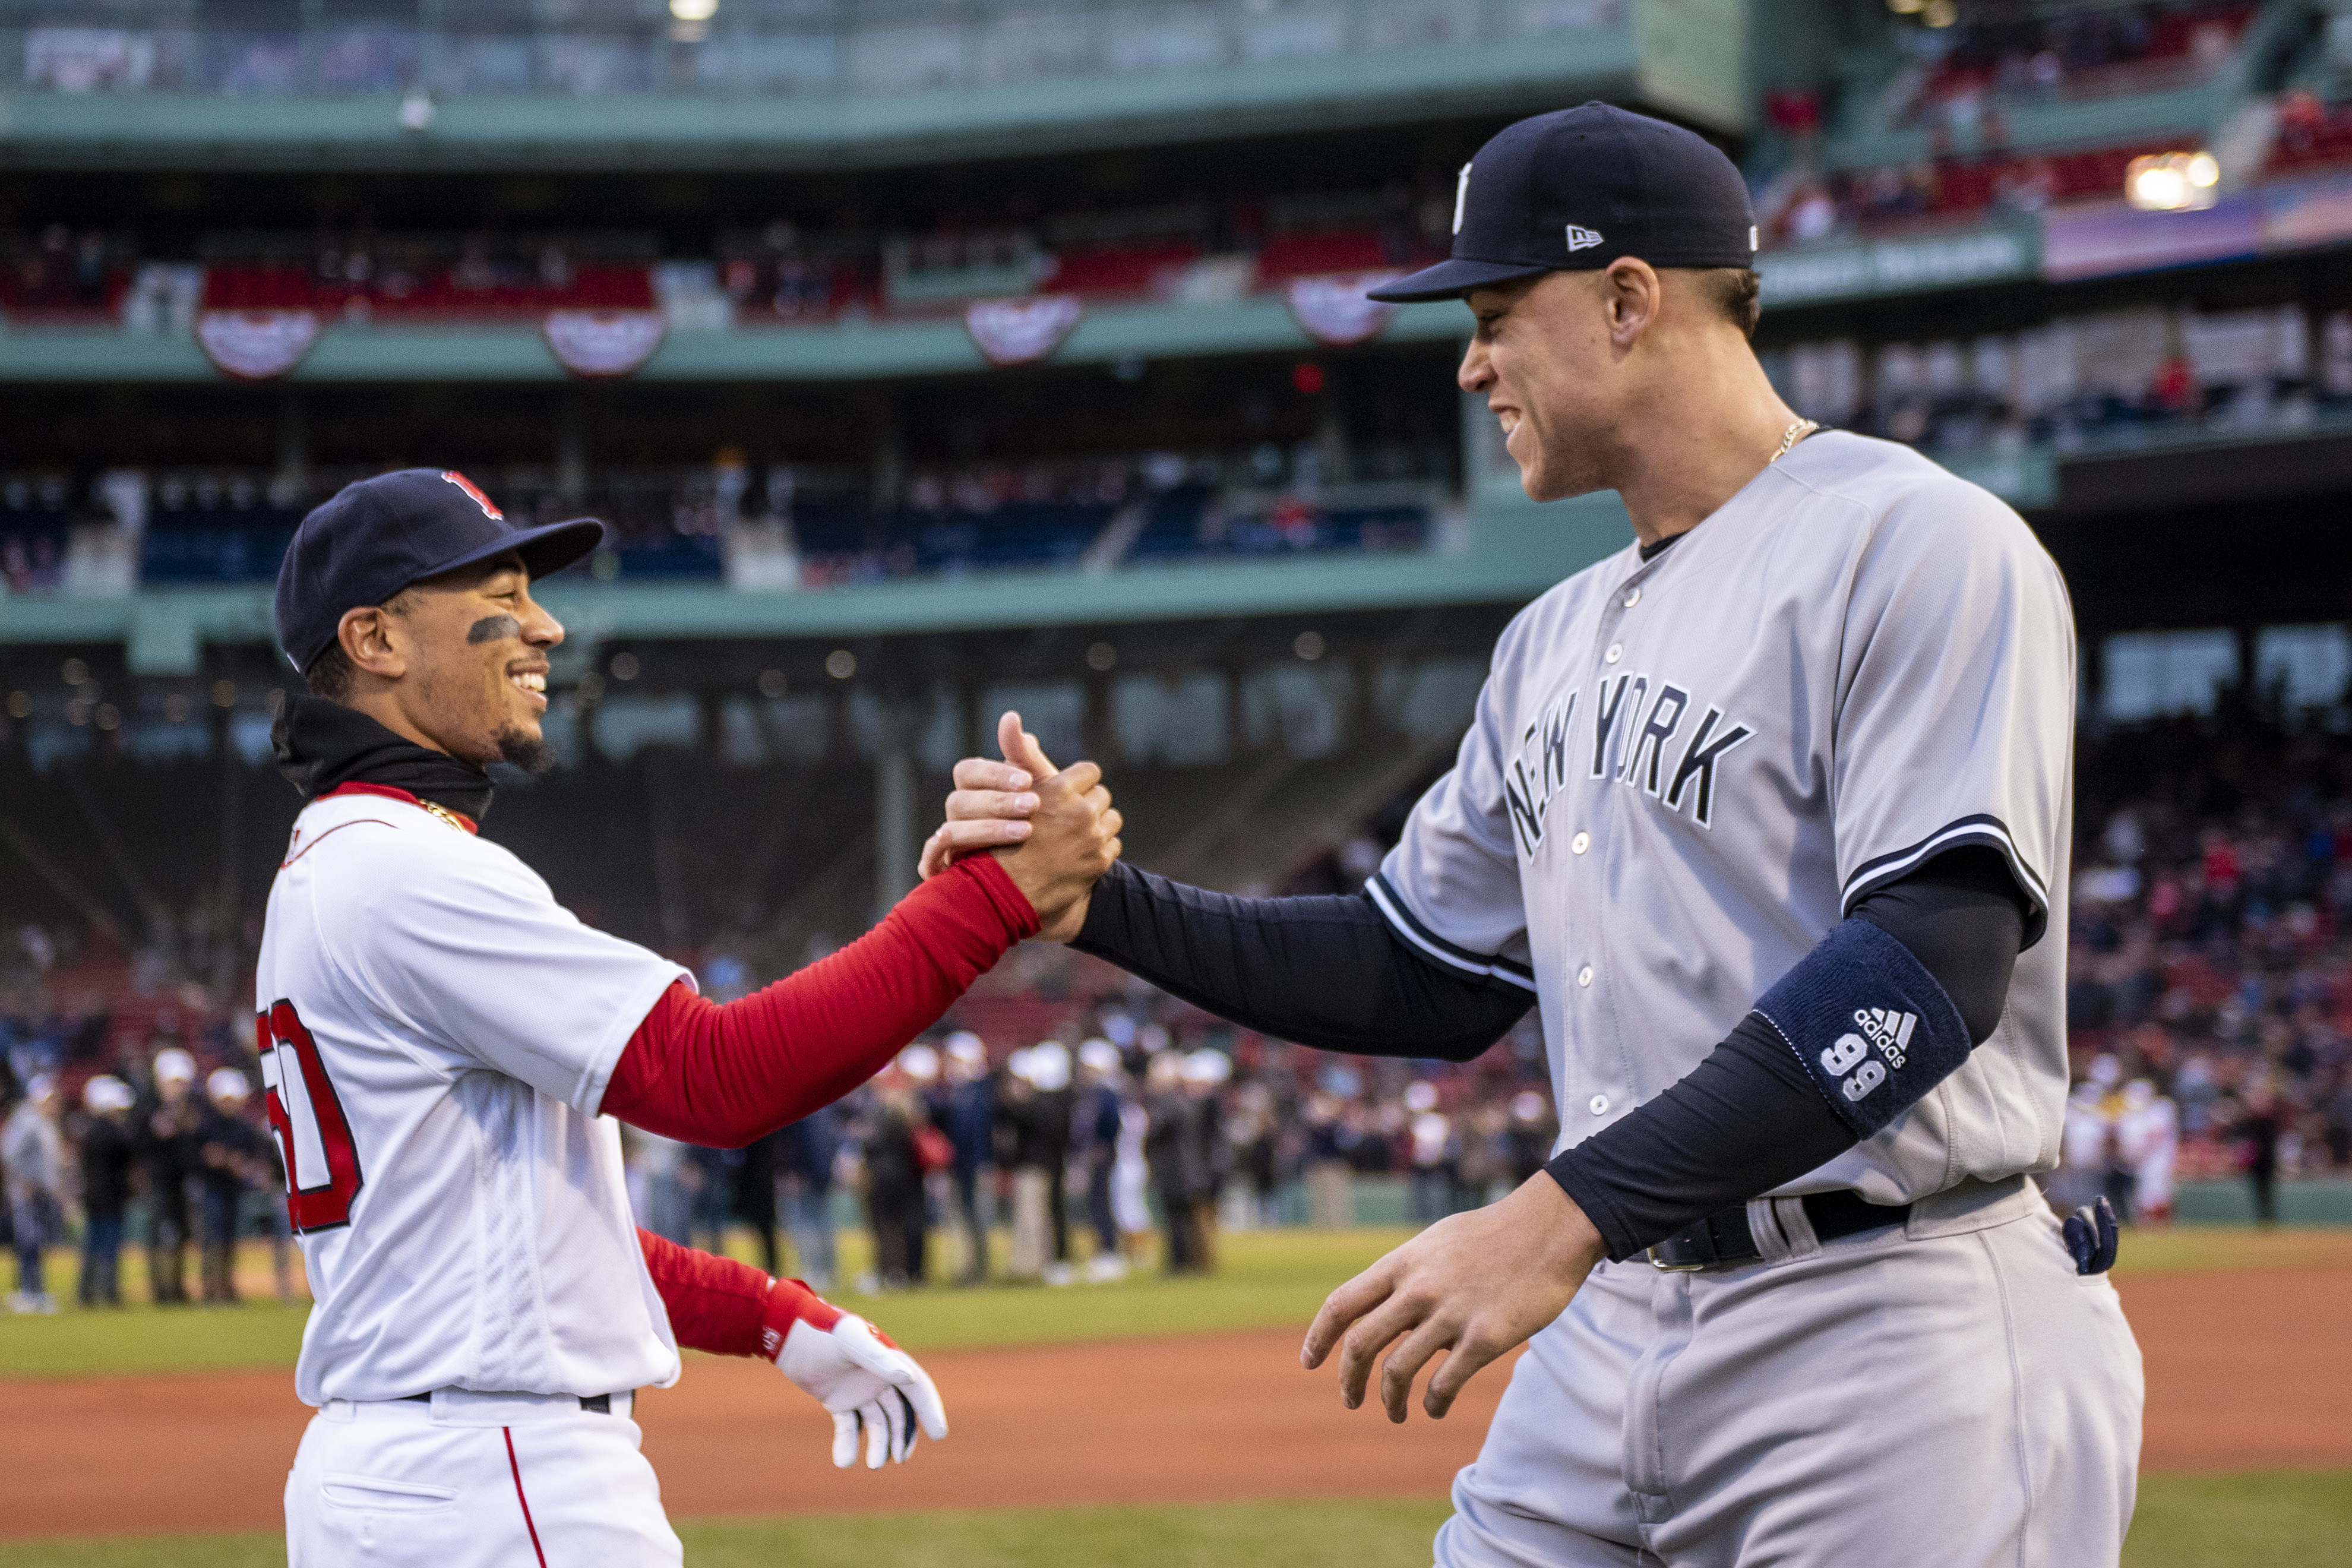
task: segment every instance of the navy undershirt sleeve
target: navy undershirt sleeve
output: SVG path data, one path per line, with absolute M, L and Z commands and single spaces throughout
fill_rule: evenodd
M 1859 1135 L 1833 1109 L 1801 1058 L 1762 1015 L 1751 1011 L 1695 1070 L 1637 1110 L 1555 1157 L 1546 1168 L 1599 1228 L 1612 1259 L 1630 1257 L 1712 1212 L 1785 1184 L 1853 1147 Z M 2024 899 L 1997 851 L 1973 846 L 1948 852 L 1858 903 L 1852 913 L 1899 942 L 1942 988 L 1963 1021 L 1970 1046 L 1981 1045 L 1998 1025 L 2027 921 Z
M 1098 883 L 1076 948 L 1118 964 L 1185 1001 L 1274 1037 L 1338 1052 L 1469 1061 L 1524 1016 L 1534 998 L 1515 984 L 1443 968 L 1399 936 L 1366 895 L 1247 900 L 1199 889 L 1118 864 Z M 1712 1211 L 1776 1187 L 1851 1148 L 1858 1135 L 1833 1112 L 1801 1060 L 1762 1017 L 1750 1013 L 1691 1074 L 1641 1109 L 1556 1158 L 1547 1168 L 1600 1227 L 1613 1257 L 1628 1257 Z M 1948 995 L 1975 1046 L 1998 1024 L 2025 926 L 2025 900 L 1995 851 L 1972 846 L 1945 854 L 1864 899 L 1852 912 L 1903 943 Z
M 1399 936 L 1366 894 L 1245 899 L 1195 889 L 1118 863 L 1097 883 L 1075 948 L 1112 962 L 1184 1000 L 1251 1029 L 1318 1048 L 1368 1055 L 1470 1061 L 1507 1033 L 1533 1005 L 1534 995 L 1518 985 L 1443 968 Z

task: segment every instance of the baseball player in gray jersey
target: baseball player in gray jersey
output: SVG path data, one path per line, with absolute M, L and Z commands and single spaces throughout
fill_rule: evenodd
M 1538 1005 L 1563 1132 L 1548 1167 L 1500 1203 L 1438 1223 L 1333 1293 L 1307 1337 L 1307 1366 L 1333 1353 L 1351 1407 L 1371 1382 L 1394 1421 L 1433 1362 L 1423 1405 L 1440 1416 L 1476 1369 L 1526 1341 L 1479 1458 L 1458 1477 L 1436 1561 L 1496 1568 L 1875 1564 L 2080 1568 L 2116 1562 L 2133 1500 L 2143 1394 L 2138 1356 L 2111 1284 L 2112 1226 L 2089 1215 L 2060 1226 L 2031 1178 L 2054 1165 L 2067 1087 L 2063 977 L 2074 676 L 2071 612 L 2055 566 L 2010 508 L 1902 447 L 1814 427 L 1784 406 L 1752 355 L 1754 230 L 1745 187 L 1726 158 L 1688 132 L 1596 103 L 1508 127 L 1462 172 L 1453 258 L 1384 291 L 1389 299 L 1465 298 L 1478 322 L 1459 381 L 1488 400 L 1535 500 L 1617 489 L 1637 541 L 1538 598 L 1505 632 L 1455 767 L 1423 796 L 1378 876 L 1353 897 L 1232 900 L 1118 866 L 1096 886 L 1077 944 L 1252 1027 L 1330 1049 L 1467 1060 Z M 968 760 L 925 864 L 1017 837 L 1045 759 L 1008 714 L 1003 763 Z

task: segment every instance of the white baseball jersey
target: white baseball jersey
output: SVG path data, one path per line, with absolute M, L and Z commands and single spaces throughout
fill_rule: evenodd
M 618 1124 L 597 1110 L 617 1056 L 664 989 L 688 973 L 652 952 L 583 926 L 512 853 L 404 800 L 359 794 L 324 796 L 301 812 L 270 894 L 257 973 L 258 1037 L 268 1109 L 289 1173 L 289 1203 L 315 1298 L 298 1364 L 297 1393 L 307 1404 L 394 1399 L 443 1388 L 590 1395 L 674 1382 L 680 1365 L 665 1310 L 646 1268 L 626 1199 Z
M 2067 1088 L 2063 973 L 2075 680 L 2072 614 L 2057 568 L 2011 509 L 1906 447 L 1843 432 L 1822 432 L 1766 468 L 1687 536 L 1646 563 L 1631 546 L 1554 587 L 1517 617 L 1501 639 L 1455 768 L 1424 796 L 1370 890 L 1400 932 L 1444 963 L 1523 984 L 1538 993 L 1566 1148 L 1622 1116 L 1692 1071 L 1763 994 L 1840 922 L 1858 899 L 1951 847 L 1981 844 L 1998 849 L 2035 906 L 2000 1026 L 1962 1068 L 1885 1130 L 1774 1195 L 1852 1187 L 1874 1202 L 1901 1204 L 1974 1177 L 1995 1180 L 2054 1163 Z

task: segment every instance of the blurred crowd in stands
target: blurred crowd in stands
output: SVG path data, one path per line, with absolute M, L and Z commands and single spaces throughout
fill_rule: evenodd
M 1963 16 L 1953 26 L 1906 31 L 1901 36 L 1914 56 L 1908 68 L 1885 89 L 1879 110 L 1891 124 L 1974 132 L 1984 116 L 1998 113 L 2001 103 L 2032 103 L 2158 90 L 2208 79 L 2231 59 L 2260 6 L 2241 3 L 2142 4 L 1988 9 Z
M 1220 1231 L 1269 1225 L 1425 1221 L 1488 1200 L 1538 1168 L 1557 1132 L 1533 1018 L 1475 1063 L 1380 1061 L 1320 1054 L 1232 1027 L 1062 948 L 1031 948 L 1001 965 L 940 1026 L 851 1098 L 742 1151 L 703 1150 L 630 1134 L 631 1194 L 646 1227 L 704 1246 L 748 1226 L 764 1263 L 863 1288 L 990 1278 L 1056 1282 L 1116 1278 L 1145 1259 L 1179 1273 L 1213 1267 Z M 2051 1196 L 2068 1207 L 2105 1193 L 2143 1224 L 2168 1219 L 2178 1183 L 2242 1182 L 2260 1220 L 2276 1217 L 2281 1184 L 2352 1173 L 2352 742 L 2324 721 L 2287 727 L 2226 702 L 2217 715 L 2086 732 L 2080 752 L 2067 998 L 2075 1080 Z M 121 1252 L 143 1259 L 144 1293 L 160 1301 L 235 1300 L 232 1241 L 268 1241 L 280 1294 L 299 1288 L 238 987 L 254 936 L 193 915 L 138 949 L 67 924 L 19 928 L 0 951 L 0 1153 L 18 1271 L 9 1306 L 44 1311 L 57 1298 L 43 1247 L 80 1248 L 79 1300 L 95 1306 L 121 1299 Z M 761 979 L 728 951 L 696 956 L 710 994 L 738 994 Z M 870 1277 L 840 1280 L 839 1229 L 870 1233 Z M 1297 891 L 1338 886 L 1337 858 L 1301 874 Z
M 1844 337 L 1764 353 L 1765 368 L 1794 408 L 1825 424 L 1906 442 L 1947 458 L 2049 446 L 2061 453 L 2141 441 L 2193 427 L 2250 431 L 2304 428 L 2352 408 L 2352 311 L 2283 304 L 2213 311 L 2153 305 L 2059 318 L 2025 331 L 1930 342 L 1867 344 Z
M 1450 238 L 1452 182 L 1431 180 L 1359 189 L 1187 199 L 1142 207 L 1041 212 L 1035 199 L 1017 195 L 1010 205 L 1034 215 L 1009 225 L 1003 210 L 949 211 L 901 228 L 829 228 L 779 219 L 752 228 L 722 227 L 708 246 L 664 259 L 661 237 L 645 230 L 407 232 L 364 226 L 299 232 L 205 234 L 188 243 L 153 245 L 129 230 L 13 225 L 0 209 L 0 312 L 32 322 L 115 321 L 132 331 L 185 330 L 198 310 L 305 310 L 357 326 L 373 321 L 534 319 L 551 310 L 662 310 L 676 328 L 761 327 L 866 317 L 957 314 L 970 300 L 1055 293 L 1095 302 L 1228 303 L 1301 277 L 1404 269 L 1444 255 Z
M 1226 5 L 1092 5 L 1066 12 L 966 2 L 869 7 L 793 5 L 730 6 L 725 16 L 649 7 L 555 13 L 499 8 L 461 18 L 435 6 L 386 0 L 356 11 L 273 9 L 199 0 L 145 14 L 40 3 L 19 7 L 22 55 L 0 59 L 0 85 L 70 94 L 156 91 L 252 95 L 404 93 L 401 124 L 425 131 L 440 97 L 634 94 L 881 95 L 1008 87 L 1404 50 L 1480 41 L 1495 46 L 1622 26 L 1627 9 L 1620 0 L 1561 0 L 1490 7 L 1433 0 Z
M 1228 449 L 916 466 L 891 497 L 876 493 L 871 475 L 782 463 L 755 473 L 740 447 L 721 448 L 708 466 L 598 468 L 567 488 L 549 464 L 472 472 L 512 518 L 599 516 L 613 530 L 607 546 L 580 569 L 599 579 L 724 579 L 740 555 L 744 586 L 803 587 L 1015 568 L 1113 567 L 1135 560 L 1420 548 L 1454 482 L 1454 443 L 1439 436 L 1333 447 L 1321 440 L 1243 442 Z M 96 475 L 0 471 L 0 587 L 14 593 L 88 592 L 103 558 L 121 571 L 119 584 L 269 581 L 303 512 L 372 468 L 315 468 L 298 480 L 262 468 L 110 469 Z

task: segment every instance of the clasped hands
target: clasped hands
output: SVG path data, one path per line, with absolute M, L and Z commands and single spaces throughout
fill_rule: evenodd
M 1093 886 L 1122 852 L 1118 836 L 1123 821 L 1095 763 L 1082 762 L 1058 771 L 1023 727 L 1019 713 L 1007 711 L 1001 718 L 997 734 L 1005 760 L 965 759 L 954 767 L 955 792 L 948 797 L 946 820 L 926 843 L 919 864 L 926 880 L 969 853 L 994 852 L 1037 913 L 1044 940 L 1067 942 L 1082 927 Z
M 1336 1352 L 1344 1404 L 1360 1408 L 1377 1366 L 1381 1404 L 1393 1422 L 1405 1421 L 1414 1380 L 1443 1353 L 1422 1398 L 1428 1415 L 1444 1417 L 1473 1374 L 1555 1321 L 1606 1251 L 1591 1220 L 1551 1176 L 1540 1171 L 1502 1201 L 1438 1221 L 1331 1293 L 1311 1325 L 1301 1351 L 1302 1364 L 1312 1371 Z M 957 763 L 944 822 L 923 847 L 921 875 L 934 876 L 960 855 L 993 850 L 1020 882 L 1024 855 L 1039 857 L 1028 869 L 1041 889 L 1029 894 L 1049 940 L 1068 942 L 1082 926 L 1094 883 L 1118 856 L 1119 816 L 1091 763 L 1058 773 L 1015 713 L 1006 712 L 998 725 L 1003 762 L 971 757 Z

